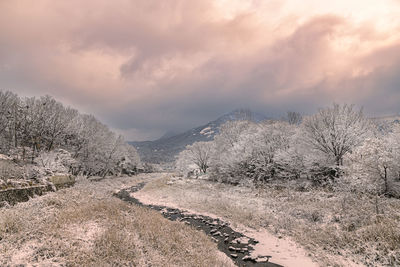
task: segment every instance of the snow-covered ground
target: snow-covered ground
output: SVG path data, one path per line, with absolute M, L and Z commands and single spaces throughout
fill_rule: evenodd
M 79 181 L 75 187 L 54 192 L 11 207 L 0 208 L 0 266 L 68 266 L 144 266 L 232 266 L 232 262 L 218 251 L 215 243 L 210 240 L 207 236 L 181 223 L 168 221 L 156 212 L 126 203 L 113 196 L 113 192 L 125 187 L 129 187 L 143 181 L 155 179 L 151 174 L 132 177 L 124 177 L 107 179 L 97 182 L 90 182 L 85 179 Z
M 400 249 L 397 242 L 400 232 L 398 219 L 400 207 L 400 201 L 396 199 L 379 199 L 379 207 L 384 210 L 384 214 L 375 215 L 375 202 L 364 195 L 354 196 L 350 194 L 334 194 L 322 191 L 299 192 L 289 188 L 273 188 L 257 189 L 249 187 L 225 185 L 200 179 L 186 179 L 177 177 L 160 175 L 160 178 L 148 184 L 134 196 L 144 203 L 162 205 L 187 210 L 191 213 L 220 218 L 229 222 L 234 229 L 254 237 L 261 241 L 255 253 L 267 253 L 273 256 L 271 261 L 286 266 L 352 266 L 378 266 L 391 265 L 400 263 Z

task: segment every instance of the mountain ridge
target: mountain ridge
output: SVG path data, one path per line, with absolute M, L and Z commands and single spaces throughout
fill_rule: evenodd
M 260 113 L 253 112 L 247 109 L 237 109 L 219 117 L 215 120 L 211 121 L 204 125 L 193 128 L 182 133 L 172 135 L 172 133 L 168 132 L 158 139 L 153 141 L 133 141 L 127 142 L 136 148 L 142 160 L 142 161 L 150 163 L 166 163 L 175 161 L 175 156 L 179 154 L 188 145 L 201 141 L 211 141 L 219 131 L 219 127 L 227 121 L 247 119 L 257 122 L 269 119 L 271 119 Z

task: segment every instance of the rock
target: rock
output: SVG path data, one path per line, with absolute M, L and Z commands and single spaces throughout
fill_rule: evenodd
M 231 247 L 230 245 L 229 250 L 236 251 L 236 248 L 232 246 Z
M 223 235 L 219 232 L 214 232 L 213 235 L 216 236 L 221 236 Z
M 233 258 L 237 258 L 239 256 L 236 254 L 231 254 L 229 255 Z
M 245 261 L 255 261 L 253 260 L 255 259 L 250 256 L 247 255 L 243 257 L 242 260 Z
M 236 239 L 232 242 L 235 243 L 247 245 L 249 242 L 249 238 L 245 237 L 241 237 Z
M 259 256 L 258 258 L 257 256 L 256 262 L 260 263 L 261 262 L 269 262 L 269 259 L 273 256 Z

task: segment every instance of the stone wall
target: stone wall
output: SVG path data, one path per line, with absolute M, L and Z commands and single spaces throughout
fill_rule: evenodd
M 45 185 L 41 184 L 29 186 L 19 186 L 19 188 L 9 188 L 0 190 L 0 207 L 6 205 L 6 201 L 9 205 L 13 205 L 19 202 L 24 202 L 35 196 L 40 196 L 49 191 L 52 191 L 73 186 L 75 183 L 75 177 L 68 175 L 57 175 L 47 178 L 52 184 Z
M 52 191 L 52 187 L 48 185 L 37 185 L 39 186 L 34 186 L 23 188 L 13 188 L 2 190 L 0 190 L 0 206 L 3 206 L 6 202 L 11 205 L 13 205 L 19 202 L 23 202 L 27 201 L 31 198 L 36 195 L 42 195 L 46 192 L 48 191 Z
M 71 175 L 65 174 L 61 175 L 55 175 L 48 178 L 48 181 L 52 183 L 53 183 L 57 190 L 60 189 L 70 187 L 74 185 L 76 181 L 75 177 Z

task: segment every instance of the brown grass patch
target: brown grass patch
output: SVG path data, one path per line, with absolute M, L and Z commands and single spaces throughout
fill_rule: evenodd
M 182 224 L 166 220 L 157 212 L 126 203 L 112 196 L 112 192 L 119 188 L 135 184 L 148 177 L 142 177 L 109 179 L 101 182 L 91 183 L 84 181 L 79 183 L 73 188 L 66 189 L 37 198 L 25 203 L 21 203 L 11 208 L 0 208 L 0 252 L 2 256 L 0 260 L 0 265 L 35 264 L 41 265 L 92 266 L 208 266 L 231 266 L 230 262 L 220 257 L 214 243 L 202 233 Z

